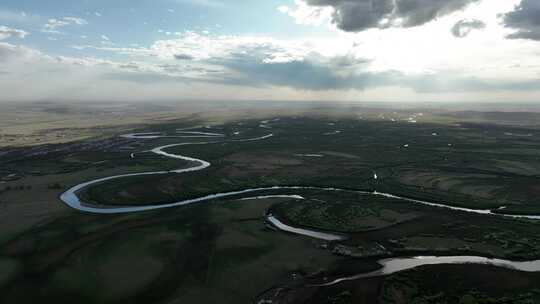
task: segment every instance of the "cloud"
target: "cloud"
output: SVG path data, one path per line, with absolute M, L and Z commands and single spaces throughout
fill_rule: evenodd
M 101 42 L 99 42 L 103 45 L 112 46 L 116 44 L 112 42 L 110 38 L 106 35 L 101 35 L 100 38 L 101 38 Z
M 535 91 L 540 87 L 540 80 L 502 80 L 481 78 L 470 76 L 463 76 L 453 71 L 442 71 L 435 73 L 404 74 L 398 71 L 374 71 L 369 69 L 370 60 L 347 55 L 341 55 L 328 58 L 316 53 L 307 54 L 304 58 L 278 62 L 272 62 L 264 61 L 268 53 L 274 50 L 264 48 L 252 48 L 243 52 L 234 53 L 226 58 L 211 60 L 213 64 L 222 66 L 237 73 L 227 75 L 223 83 L 237 85 L 259 87 L 276 86 L 308 91 L 349 90 L 365 90 L 386 87 L 397 87 L 408 88 L 421 93 L 446 93 L 492 91 L 502 90 L 511 91 Z
M 43 56 L 39 51 L 28 48 L 23 46 L 19 46 L 4 42 L 0 42 L 0 62 L 6 63 L 10 61 L 15 60 L 19 62 L 24 62 L 30 59 L 38 58 Z M 3 66 L 6 67 L 8 66 Z
M 470 94 L 466 96 L 481 96 L 476 92 L 511 92 L 534 95 L 540 84 L 540 80 L 512 78 L 491 79 L 469 76 L 451 71 L 411 74 L 390 70 L 379 71 L 371 69 L 372 60 L 351 53 L 324 55 L 306 41 L 299 43 L 260 37 L 212 36 L 189 34 L 191 41 L 183 39 L 157 41 L 151 48 L 107 48 L 108 51 L 129 55 L 131 60 L 115 61 L 89 57 L 52 57 L 27 47 L 0 42 L 0 64 L 4 73 L 0 74 L 0 91 L 10 91 L 9 95 L 1 95 L 0 100 L 19 100 L 66 99 L 105 100 L 161 98 L 179 99 L 191 96 L 216 99 L 231 98 L 251 98 L 264 95 L 284 99 L 301 96 L 305 99 L 349 96 L 354 99 L 361 99 L 375 91 L 380 92 L 381 96 L 392 96 L 399 100 L 401 95 L 394 96 L 394 92 L 417 92 L 418 96 L 441 96 L 445 94 Z M 194 60 L 178 60 L 175 55 L 191 53 Z M 196 48 L 197 43 L 217 46 L 212 49 Z M 13 87 L 25 87 L 25 90 L 7 90 Z
M 4 44 L 0 52 L 1 68 L 10 74 L 0 76 L 0 89 L 12 86 L 21 86 L 31 80 L 33 96 L 38 96 L 42 89 L 49 96 L 47 89 L 61 90 L 68 87 L 81 97 L 74 87 L 89 89 L 99 84 L 123 96 L 134 96 L 134 91 L 118 92 L 119 88 L 128 85 L 130 89 L 139 84 L 136 93 L 145 88 L 153 91 L 167 86 L 168 93 L 177 92 L 175 85 L 190 85 L 202 87 L 201 95 L 217 87 L 226 87 L 245 92 L 264 91 L 269 93 L 273 90 L 313 96 L 331 96 L 326 94 L 357 96 L 375 90 L 382 92 L 395 88 L 415 94 L 468 94 L 472 96 L 478 92 L 531 92 L 539 88 L 540 82 L 537 76 L 506 69 L 499 64 L 509 62 L 496 56 L 491 59 L 492 54 L 481 49 L 475 53 L 468 49 L 462 51 L 456 50 L 447 58 L 434 49 L 421 50 L 415 46 L 413 55 L 399 45 L 409 44 L 418 45 L 425 40 L 424 26 L 413 29 L 401 29 L 382 32 L 372 31 L 359 35 L 340 34 L 341 38 L 280 39 L 262 36 L 204 34 L 200 32 L 186 31 L 169 38 L 156 41 L 148 47 L 117 47 L 113 45 L 75 46 L 78 50 L 95 49 L 116 54 L 105 58 L 115 58 L 115 61 L 86 57 L 50 57 L 19 46 Z M 433 62 L 421 69 L 397 69 L 395 62 L 383 66 L 379 63 L 392 59 L 416 62 L 416 58 L 427 57 L 428 52 L 435 54 Z M 402 38 L 404 44 L 396 43 L 397 39 L 379 39 L 390 44 L 378 45 L 377 41 L 348 39 L 352 36 L 367 36 L 375 34 Z M 452 60 L 459 60 L 470 55 L 477 60 L 477 54 L 494 68 L 482 62 L 475 66 L 456 66 Z M 458 42 L 449 35 L 440 35 L 446 40 L 456 43 L 475 43 L 478 39 L 465 39 Z M 460 16 L 438 26 L 444 34 Z M 462 27 L 476 27 L 476 21 L 467 19 L 457 23 Z M 412 40 L 402 32 L 420 31 L 417 40 Z M 441 45 L 440 40 L 436 40 L 425 45 Z M 506 53 L 516 56 L 513 48 L 508 48 Z M 445 65 L 438 65 L 440 57 L 444 57 Z M 382 51 L 387 51 L 388 57 L 380 57 Z M 512 44 L 521 43 L 516 41 L 502 40 Z M 30 58 L 24 63 L 18 58 Z M 520 54 L 520 63 L 525 64 Z M 461 28 L 459 34 L 466 31 Z
M 506 27 L 512 28 L 518 30 L 514 33 L 509 35 L 508 38 L 515 39 L 521 39 L 540 40 L 540 1 L 536 0 L 522 0 L 520 4 L 512 11 L 504 15 L 504 23 Z
M 442 68 L 427 71 L 405 72 L 386 68 L 374 67 L 375 60 L 361 55 L 354 50 L 359 47 L 350 42 L 351 46 L 333 44 L 333 49 L 341 51 L 326 53 L 323 45 L 329 45 L 328 41 L 324 41 L 294 40 L 282 40 L 258 36 L 226 36 L 204 35 L 189 31 L 179 34 L 178 39 L 158 40 L 149 48 L 81 47 L 98 49 L 128 56 L 139 62 L 162 62 L 134 70 L 134 65 L 129 65 L 131 71 L 145 72 L 144 78 L 131 74 L 128 79 L 140 81 L 147 80 L 150 74 L 163 76 L 170 81 L 177 79 L 206 83 L 231 85 L 256 88 L 283 87 L 297 90 L 318 92 L 332 90 L 364 90 L 383 87 L 399 87 L 411 89 L 418 92 L 471 92 L 477 90 L 531 90 L 538 87 L 538 81 L 525 77 L 499 77 L 499 79 L 490 79 L 489 73 L 480 76 L 457 70 L 446 70 Z M 114 73 L 115 77 L 120 77 L 123 73 Z
M 422 25 L 438 18 L 463 9 L 471 3 L 481 1 L 479 0 L 302 0 L 307 4 L 313 7 L 329 7 L 333 9 L 331 18 L 333 23 L 339 28 L 345 31 L 352 32 L 357 32 L 372 28 L 405 27 L 412 27 Z
M 70 24 L 85 25 L 89 23 L 84 19 L 76 17 L 65 17 L 62 19 L 66 21 Z
M 474 19 L 470 20 L 468 20 L 464 19 L 459 21 L 452 27 L 451 32 L 454 36 L 459 38 L 463 38 L 467 36 L 474 30 L 485 29 L 486 25 L 483 21 Z
M 291 8 L 287 6 L 283 5 L 277 8 L 280 13 L 286 14 L 295 19 L 297 24 L 306 25 L 320 25 L 331 20 L 332 20 L 333 9 L 329 7 L 320 7 L 308 5 L 304 0 L 295 0 L 295 8 Z
M 84 19 L 76 17 L 64 17 L 60 19 L 53 18 L 48 20 L 48 21 L 43 27 L 43 32 L 50 33 L 60 33 L 59 29 L 63 27 L 64 27 L 75 24 L 80 26 L 88 24 L 88 22 Z
M 353 83 L 355 79 L 350 75 L 369 64 L 369 60 L 348 54 L 328 57 L 313 51 L 313 45 L 304 41 L 294 42 L 274 39 L 266 37 L 234 36 L 216 36 L 204 35 L 188 31 L 180 35 L 178 39 L 161 40 L 157 41 L 149 48 L 109 48 L 85 46 L 79 48 L 94 48 L 126 55 L 146 61 L 149 57 L 166 62 L 173 60 L 181 64 L 161 64 L 154 67 L 153 72 L 195 81 L 259 87 L 273 85 L 314 90 L 336 89 L 340 87 L 356 87 Z M 130 79 L 147 79 L 147 77 L 137 78 L 130 74 Z M 117 73 L 113 74 L 118 77 Z
M 211 61 L 215 64 L 220 65 L 228 69 L 238 72 L 237 76 L 224 79 L 225 83 L 232 83 L 238 85 L 263 87 L 266 86 L 280 86 L 303 90 L 309 90 L 320 91 L 324 90 L 357 89 L 363 89 L 370 85 L 372 87 L 377 85 L 376 79 L 378 75 L 373 74 L 360 70 L 353 69 L 347 70 L 342 67 L 343 60 L 354 66 L 359 63 L 363 64 L 366 61 L 349 58 L 335 58 L 327 59 L 315 54 L 310 55 L 308 58 L 277 62 L 264 62 L 264 52 L 261 48 L 259 51 L 233 54 L 228 58 Z
M 85 57 L 50 56 L 33 49 L 23 46 L 0 42 L 0 91 L 6 94 L 0 94 L 0 102 L 6 101 L 29 100 L 33 101 L 54 99 L 71 100 L 145 100 L 165 98 L 178 100 L 190 96 L 204 98 L 213 95 L 217 98 L 223 97 L 224 93 L 233 89 L 225 87 L 216 88 L 219 84 L 213 84 L 213 75 L 218 75 L 223 72 L 218 68 L 208 68 L 192 64 L 185 64 L 172 61 L 167 63 L 132 60 L 133 61 L 114 61 L 97 58 Z M 12 87 L 25 88 L 24 90 L 13 90 Z M 248 87 L 244 88 L 245 92 L 249 91 Z
M 291 51 L 296 48 L 292 43 L 281 43 L 274 39 L 266 37 L 244 36 L 225 35 L 221 36 L 213 36 L 204 34 L 200 34 L 192 31 L 188 31 L 181 33 L 177 33 L 178 39 L 159 40 L 154 43 L 148 50 L 156 57 L 163 59 L 189 59 L 195 61 L 202 61 L 214 58 L 220 58 L 225 57 L 241 49 L 256 48 L 260 46 L 270 45 L 274 46 L 278 49 L 283 50 L 287 49 Z M 277 47 L 279 43 L 283 46 L 281 48 Z M 303 50 L 308 50 L 304 46 Z
M 3 40 L 9 38 L 13 36 L 14 37 L 20 38 L 22 39 L 26 37 L 29 33 L 23 30 L 11 28 L 6 26 L 0 26 L 0 40 Z

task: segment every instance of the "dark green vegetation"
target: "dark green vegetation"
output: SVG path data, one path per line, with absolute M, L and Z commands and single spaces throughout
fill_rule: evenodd
M 137 214 L 112 216 L 81 214 L 62 205 L 56 197 L 68 187 L 94 178 L 126 173 L 178 169 L 192 164 L 143 152 L 165 144 L 210 141 L 215 143 L 172 148 L 166 151 L 211 161 L 212 167 L 197 172 L 117 179 L 91 187 L 79 193 L 86 201 L 106 205 L 135 205 L 156 204 L 247 188 L 283 185 L 300 185 L 386 192 L 413 198 L 472 208 L 493 209 L 505 206 L 504 212 L 540 213 L 540 130 L 530 127 L 461 123 L 418 123 L 365 120 L 356 118 L 284 117 L 279 120 L 249 120 L 193 130 L 227 134 L 227 138 L 131 140 L 115 138 L 17 150 L 4 155 L 0 161 L 0 173 L 6 182 L 0 185 L 0 208 L 5 211 L 18 210 L 21 217 L 3 217 L 0 238 L 0 303 L 64 303 L 77 299 L 77 303 L 245 303 L 265 296 L 265 290 L 283 289 L 282 295 L 301 303 L 431 303 L 535 303 L 540 282 L 539 276 L 490 267 L 434 266 L 381 278 L 346 283 L 328 288 L 305 288 L 305 282 L 371 270 L 377 257 L 416 254 L 468 254 L 515 259 L 540 259 L 540 224 L 534 221 L 509 219 L 464 213 L 348 191 L 293 190 L 269 191 L 255 194 L 302 194 L 307 200 L 272 199 L 239 201 L 234 198 L 205 204 Z M 351 239 L 334 245 L 265 228 L 263 215 L 269 209 L 287 224 L 348 233 Z M 201 124 L 172 122 L 153 126 L 141 132 L 158 131 L 173 135 L 176 129 Z M 260 141 L 241 142 L 232 140 L 259 137 L 270 133 L 275 137 Z
M 517 272 L 484 265 L 440 265 L 438 266 L 427 266 L 408 271 L 384 278 L 374 278 L 348 282 L 335 286 L 324 288 L 313 288 L 297 289 L 280 299 L 285 304 L 287 300 L 293 303 L 313 303 L 317 304 L 360 303 L 424 304 L 527 304 L 540 302 L 540 275 Z
M 394 211 L 395 205 L 385 210 L 384 206 L 389 200 L 385 198 L 378 197 L 370 195 L 360 196 L 352 200 L 336 201 L 340 198 L 331 194 L 321 194 L 328 197 L 329 201 L 318 199 L 303 201 L 291 201 L 281 204 L 276 205 L 272 210 L 295 225 L 333 231 L 352 233 L 381 229 L 413 220 L 418 216 L 412 212 L 407 212 L 406 208 Z
M 411 271 L 396 275 L 384 281 L 381 298 L 384 303 L 458 303 L 462 304 L 499 303 L 537 303 L 540 299 L 540 274 L 524 274 L 516 272 L 500 270 L 494 267 L 477 265 L 467 266 L 457 265 L 445 265 L 436 268 L 428 267 L 415 271 Z M 505 283 L 503 284 L 494 282 L 494 277 Z M 449 288 L 441 288 L 441 286 L 452 286 Z M 469 286 L 474 286 L 473 290 Z

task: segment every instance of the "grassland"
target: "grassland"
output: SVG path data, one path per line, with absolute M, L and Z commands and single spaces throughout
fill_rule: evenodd
M 254 297 L 261 291 L 284 279 L 290 280 L 293 273 L 313 273 L 342 259 L 314 246 L 310 238 L 292 237 L 266 229 L 261 216 L 268 207 L 277 201 L 268 200 L 255 203 L 248 201 L 226 202 L 185 208 L 180 212 L 162 212 L 116 217 L 102 217 L 79 215 L 61 219 L 47 225 L 47 229 L 37 227 L 6 244 L 2 251 L 2 255 L 15 257 L 26 266 L 21 270 L 26 274 L 12 281 L 3 288 L 2 302 L 33 303 L 38 299 L 47 302 L 64 301 L 75 294 L 83 303 L 145 303 L 165 298 L 173 298 L 180 303 L 199 301 L 209 303 L 221 300 L 228 303 L 241 302 Z
M 334 192 L 315 190 L 262 192 L 257 194 L 301 194 L 306 200 L 273 199 L 240 201 L 233 198 L 200 205 L 137 214 L 102 216 L 78 213 L 59 202 L 58 197 L 68 187 L 96 178 L 126 173 L 167 170 L 191 166 L 186 162 L 164 158 L 145 152 L 157 146 L 198 139 L 165 138 L 152 140 L 126 140 L 116 137 L 100 136 L 68 143 L 11 148 L 0 159 L 0 265 L 0 303 L 63 303 L 75 297 L 82 303 L 244 303 L 275 287 L 288 289 L 299 303 L 349 303 L 363 299 L 377 299 L 382 303 L 480 303 L 510 303 L 508 299 L 519 301 L 537 301 L 538 278 L 534 275 L 489 268 L 477 268 L 483 277 L 469 278 L 475 271 L 458 267 L 435 266 L 372 281 L 355 282 L 327 289 L 306 289 L 301 285 L 312 277 L 336 275 L 373 268 L 376 257 L 416 254 L 472 254 L 513 259 L 540 259 L 540 225 L 536 222 L 470 214 L 353 192 Z M 540 130 L 535 127 L 481 123 L 457 122 L 454 116 L 416 115 L 417 124 L 409 121 L 412 113 L 384 111 L 384 119 L 372 114 L 359 118 L 358 113 L 343 117 L 331 115 L 289 116 L 226 122 L 207 127 L 204 121 L 163 121 L 131 131 L 175 133 L 178 128 L 198 126 L 197 130 L 227 134 L 226 140 L 211 139 L 217 143 L 171 148 L 168 152 L 200 158 L 212 163 L 211 167 L 198 172 L 118 179 L 90 187 L 79 193 L 86 201 L 104 205 L 139 205 L 172 202 L 213 193 L 276 185 L 300 185 L 386 192 L 413 198 L 472 208 L 497 209 L 504 206 L 499 212 L 539 213 Z M 272 230 L 266 227 L 263 215 L 268 209 L 284 221 L 294 225 L 347 233 L 351 238 L 337 245 Z M 516 288 L 495 292 L 505 284 L 481 285 L 479 281 L 495 275 L 516 280 Z M 263 141 L 245 142 L 229 141 L 263 136 L 269 133 L 275 136 Z M 428 285 L 438 273 L 449 280 L 434 286 Z

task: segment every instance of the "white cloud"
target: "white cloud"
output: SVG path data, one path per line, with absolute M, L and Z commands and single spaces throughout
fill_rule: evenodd
M 367 33 L 362 37 L 368 41 L 373 41 L 368 45 L 360 44 L 348 34 L 337 38 L 293 40 L 282 40 L 269 37 L 224 35 L 220 36 L 202 34 L 190 31 L 182 33 L 175 39 L 158 40 L 147 48 L 125 48 L 85 46 L 81 48 L 93 48 L 129 56 L 140 61 L 177 61 L 203 67 L 219 68 L 229 73 L 217 81 L 254 85 L 276 84 L 311 90 L 365 88 L 390 85 L 395 86 L 411 87 L 423 91 L 437 89 L 449 91 L 462 89 L 466 91 L 502 88 L 528 88 L 537 81 L 537 71 L 532 73 L 530 67 L 523 67 L 522 71 L 514 65 L 507 68 L 500 63 L 507 62 L 516 51 L 533 61 L 524 61 L 532 65 L 535 57 L 533 53 L 527 53 L 514 44 L 508 45 L 513 51 L 505 55 L 498 53 L 489 53 L 491 47 L 478 48 L 478 52 L 466 63 L 459 63 L 467 57 L 455 50 L 444 50 L 448 45 L 446 40 L 456 40 L 449 32 L 447 27 L 444 27 L 445 38 L 435 42 L 436 49 L 425 48 L 434 44 L 424 41 L 426 29 L 418 28 L 414 36 L 423 39 L 412 43 L 417 47 L 409 51 L 405 45 L 411 38 L 399 30 L 385 31 L 386 39 L 372 39 Z M 419 64 L 418 53 L 422 53 L 424 61 Z M 303 72 L 305 76 L 311 75 L 312 79 L 300 77 Z M 287 77 L 291 75 L 298 75 L 293 80 Z M 535 51 L 534 47 L 526 49 L 530 52 Z M 395 42 L 399 47 L 388 45 Z M 476 60 L 483 65 L 475 65 Z M 494 74 L 494 68 L 500 72 Z M 502 85 L 506 79 L 508 84 Z
M 113 43 L 109 37 L 105 35 L 101 35 L 101 41 L 101 45 L 108 46 L 112 46 L 116 44 L 114 43 Z
M 69 25 L 69 22 L 66 21 L 53 18 L 51 19 L 49 19 L 47 23 L 43 26 L 43 30 L 44 32 L 53 33 L 58 33 L 60 32 L 56 29 L 62 27 Z
M 310 6 L 305 2 L 301 0 L 295 0 L 295 7 L 293 8 L 284 5 L 277 8 L 281 13 L 286 14 L 295 19 L 297 24 L 306 25 L 318 25 L 330 23 L 332 19 L 332 14 L 334 13 L 334 9 L 330 7 L 324 7 Z
M 283 6 L 280 6 L 277 8 L 279 12 L 280 11 L 282 13 L 287 14 L 290 10 L 291 9 L 287 6 L 285 5 L 281 5 Z
M 329 42 L 335 42 L 324 39 L 318 40 L 282 40 L 269 37 L 259 36 L 216 35 L 203 31 L 199 33 L 191 31 L 187 31 L 182 33 L 176 33 L 179 38 L 155 41 L 144 53 L 146 55 L 150 54 L 154 57 L 162 59 L 171 59 L 179 55 L 188 56 L 195 61 L 200 61 L 225 58 L 238 53 L 244 53 L 254 49 L 266 49 L 266 60 L 271 61 L 277 58 L 291 57 L 292 58 L 301 58 L 313 51 L 330 55 L 338 54 L 342 52 L 346 52 L 351 43 L 345 43 L 339 42 L 338 44 L 328 45 Z M 136 49 L 133 54 L 136 55 L 141 55 L 143 49 Z M 123 53 L 126 49 L 118 49 Z M 345 48 L 339 48 L 338 46 L 345 46 Z
M 0 62 L 3 62 L 3 65 L 13 60 L 19 62 L 25 62 L 34 59 L 44 57 L 42 53 L 36 50 L 27 47 L 10 44 L 11 43 L 0 42 Z
M 30 48 L 0 42 L 0 59 L 3 71 L 0 75 L 0 91 L 11 93 L 0 96 L 0 101 L 64 99 L 104 100 L 187 99 L 193 98 L 218 99 L 230 98 L 241 99 L 263 98 L 289 100 L 379 100 L 451 100 L 457 96 L 462 100 L 498 100 L 512 96 L 526 100 L 535 99 L 539 92 L 531 91 L 539 85 L 532 83 L 488 82 L 475 78 L 456 78 L 456 74 L 424 76 L 420 75 L 406 76 L 396 73 L 366 71 L 371 62 L 351 55 L 326 56 L 309 50 L 316 44 L 283 41 L 267 38 L 254 38 L 229 36 L 217 37 L 197 36 L 192 34 L 190 43 L 182 43 L 182 39 L 159 41 L 151 48 L 136 48 L 130 49 L 108 48 L 108 50 L 133 56 L 131 60 L 119 62 L 90 57 L 52 57 Z M 193 43 L 198 40 L 217 45 L 219 49 L 197 54 Z M 168 54 L 180 54 L 180 50 L 191 50 L 198 58 L 185 57 L 187 61 L 171 58 Z M 8 90 L 13 87 L 24 87 L 24 90 Z M 435 95 L 432 89 L 438 89 Z
M 60 19 L 53 18 L 49 19 L 47 23 L 43 26 L 43 32 L 50 33 L 60 33 L 59 29 L 70 25 L 77 25 L 81 26 L 89 23 L 84 19 L 76 17 L 64 17 Z
M 15 37 L 20 38 L 22 39 L 26 37 L 29 33 L 23 30 L 11 28 L 6 26 L 0 26 L 0 40 L 3 40 L 11 37 Z
M 85 25 L 89 23 L 84 19 L 76 17 L 64 17 L 63 19 L 69 23 L 69 24 L 73 23 L 74 24 L 81 25 Z
M 75 100 L 79 99 L 88 100 L 143 100 L 151 97 L 161 99 L 166 98 L 175 99 L 179 96 L 208 97 L 208 88 L 211 84 L 202 84 L 196 79 L 202 79 L 206 75 L 219 73 L 219 70 L 206 68 L 190 64 L 183 64 L 175 61 L 168 63 L 152 63 L 134 60 L 125 62 L 113 61 L 90 57 L 82 57 L 78 58 L 62 56 L 52 57 L 30 48 L 6 43 L 0 43 L 0 64 L 2 68 L 0 75 L 0 91 L 7 93 L 0 95 L 0 101 L 35 100 L 61 99 L 66 100 Z M 221 89 L 210 92 L 230 92 L 234 90 L 229 86 L 221 85 Z M 13 87 L 24 88 L 20 90 L 12 90 Z M 197 88 L 196 93 L 190 90 Z M 220 95 L 215 93 L 216 98 Z

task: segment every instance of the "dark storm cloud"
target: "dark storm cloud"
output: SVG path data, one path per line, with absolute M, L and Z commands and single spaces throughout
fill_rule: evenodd
M 342 30 L 355 32 L 371 28 L 383 28 L 391 26 L 395 26 L 410 27 L 422 25 L 437 18 L 465 8 L 469 4 L 480 0 L 306 0 L 309 5 L 316 6 L 326 6 L 333 7 L 335 10 L 332 21 Z M 399 24 L 395 23 L 400 20 Z
M 512 28 L 518 31 L 508 36 L 508 38 L 519 39 L 523 39 L 540 40 L 540 0 L 523 0 L 512 12 L 508 13 L 504 16 L 504 23 L 506 27 Z
M 469 35 L 471 31 L 479 29 L 483 29 L 487 26 L 486 25 L 483 21 L 472 19 L 474 20 L 461 20 L 459 21 L 452 27 L 451 32 L 455 37 L 461 38 L 465 37 Z

